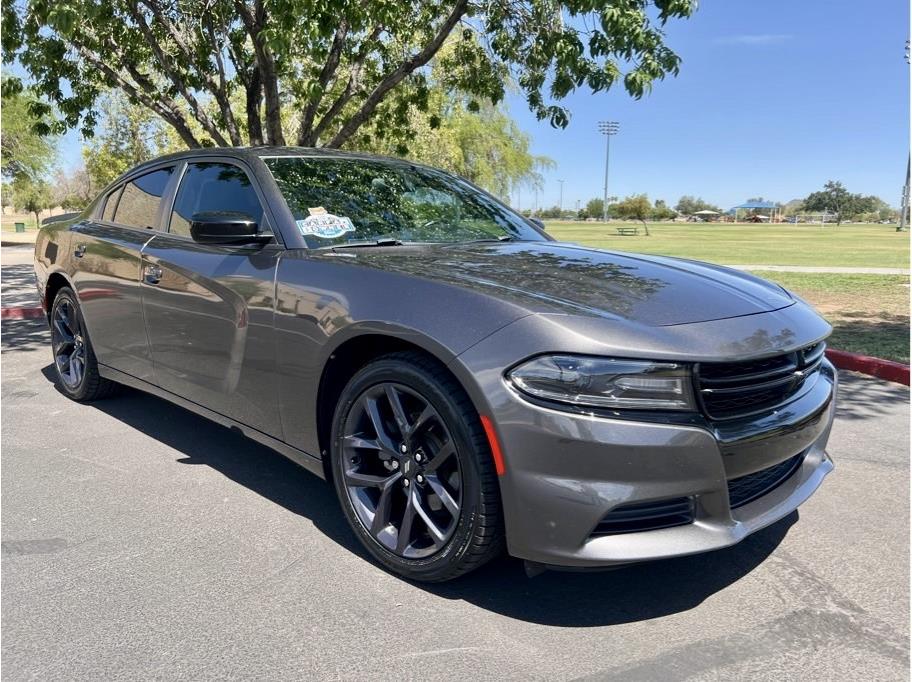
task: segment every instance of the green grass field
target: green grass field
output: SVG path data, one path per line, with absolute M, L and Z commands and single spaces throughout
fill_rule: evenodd
M 885 267 L 909 268 L 910 258 L 910 237 L 908 232 L 898 233 L 892 225 L 848 225 L 837 227 L 830 225 L 751 225 L 677 223 L 649 225 L 650 236 L 644 236 L 642 224 L 613 222 L 609 223 L 563 222 L 547 222 L 547 231 L 558 239 L 603 248 L 690 258 L 725 264 Z M 640 234 L 636 236 L 618 236 L 615 228 L 628 225 L 640 227 Z

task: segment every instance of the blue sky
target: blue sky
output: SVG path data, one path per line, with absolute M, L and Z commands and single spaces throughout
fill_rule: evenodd
M 784 202 L 820 188 L 829 178 L 843 181 L 850 191 L 878 195 L 892 205 L 898 205 L 909 146 L 909 68 L 903 57 L 909 26 L 909 0 L 701 0 L 698 11 L 688 20 L 667 25 L 667 42 L 682 58 L 681 75 L 658 83 L 651 94 L 635 102 L 621 89 L 596 95 L 580 91 L 565 101 L 573 115 L 569 128 L 557 131 L 530 115 L 521 96 L 510 99 L 510 112 L 532 139 L 534 152 L 554 158 L 558 169 L 547 172 L 539 206 L 557 205 L 560 179 L 564 179 L 564 208 L 603 194 L 604 138 L 596 132 L 599 119 L 620 121 L 620 133 L 612 138 L 609 194 L 621 196 L 643 192 L 674 204 L 682 194 L 698 195 L 727 209 L 755 195 Z M 532 192 L 523 191 L 522 208 L 532 207 Z
M 564 180 L 564 207 L 602 195 L 605 139 L 595 129 L 600 119 L 620 121 L 620 134 L 612 138 L 609 194 L 621 196 L 643 192 L 674 204 L 682 194 L 698 195 L 726 209 L 755 195 L 784 202 L 820 188 L 827 179 L 841 179 L 851 191 L 877 195 L 897 206 L 909 145 L 909 67 L 902 56 L 909 25 L 908 0 L 703 0 L 691 20 L 670 22 L 666 39 L 683 59 L 680 76 L 659 82 L 651 94 L 635 102 L 621 88 L 595 96 L 582 90 L 565 100 L 573 116 L 569 127 L 560 131 L 534 119 L 520 96 L 509 99 L 510 112 L 533 141 L 533 152 L 553 158 L 558 168 L 545 172 L 545 185 L 537 200 L 541 207 L 558 204 L 559 178 Z M 65 167 L 80 165 L 80 141 L 74 132 L 63 140 L 62 160 Z M 531 207 L 534 199 L 530 190 L 521 196 L 521 207 Z

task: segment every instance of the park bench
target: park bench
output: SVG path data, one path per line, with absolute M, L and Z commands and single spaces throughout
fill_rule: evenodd
M 617 234 L 621 236 L 633 236 L 638 235 L 639 229 L 638 227 L 616 227 Z

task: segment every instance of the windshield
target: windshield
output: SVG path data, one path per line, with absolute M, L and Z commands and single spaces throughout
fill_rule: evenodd
M 315 248 L 367 242 L 384 241 L 451 243 L 484 240 L 544 240 L 542 236 L 519 216 L 484 193 L 452 175 L 402 162 L 347 159 L 288 157 L 269 157 L 263 159 L 273 175 L 308 246 Z

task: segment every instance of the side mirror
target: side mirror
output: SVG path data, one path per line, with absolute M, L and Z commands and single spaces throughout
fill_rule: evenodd
M 258 226 L 255 220 L 247 214 L 235 212 L 222 212 L 214 211 L 196 213 L 191 217 L 190 230 L 191 236 L 195 242 L 210 244 L 237 245 L 263 243 L 272 238 L 271 234 L 258 234 Z
M 527 220 L 541 230 L 545 232 L 545 226 L 544 222 L 540 219 L 536 217 L 529 217 Z

